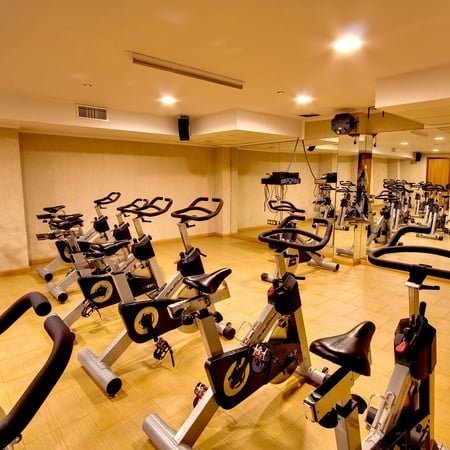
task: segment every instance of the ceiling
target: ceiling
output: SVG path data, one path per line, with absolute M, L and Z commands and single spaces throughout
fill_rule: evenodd
M 129 0 L 125 2 L 79 0 L 75 2 L 48 0 L 0 0 L 3 13 L 0 17 L 0 51 L 2 62 L 0 73 L 0 126 L 16 128 L 21 131 L 155 142 L 169 142 L 182 145 L 237 146 L 284 141 L 293 142 L 298 137 L 314 142 L 323 137 L 335 137 L 329 125 L 334 115 L 344 112 L 372 115 L 385 113 L 410 120 L 412 125 L 390 125 L 390 119 L 364 133 L 377 134 L 377 149 L 392 155 L 400 150 L 431 152 L 434 147 L 450 154 L 450 64 L 450 2 L 443 0 L 428 1 L 416 0 L 378 0 L 373 2 L 322 0 L 318 2 L 283 1 L 275 3 L 270 0 L 229 0 L 225 3 L 206 0 Z M 132 63 L 132 51 L 244 82 L 241 89 Z M 355 54 L 339 55 L 332 50 L 333 40 L 348 32 L 358 33 L 363 39 L 363 46 Z M 107 108 L 108 121 L 76 117 L 76 104 Z M 190 119 L 190 141 L 179 142 L 177 118 L 186 114 Z M 324 121 L 322 135 L 309 136 L 310 123 Z M 173 95 L 179 102 L 164 107 L 158 99 L 165 94 Z M 298 105 L 293 98 L 305 94 L 314 97 L 308 105 Z

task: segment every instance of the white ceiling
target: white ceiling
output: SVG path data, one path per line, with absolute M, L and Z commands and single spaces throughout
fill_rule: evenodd
M 22 131 L 179 143 L 177 121 L 179 114 L 190 116 L 191 139 L 182 145 L 232 146 L 291 140 L 304 136 L 304 122 L 321 120 L 329 123 L 336 113 L 347 112 L 386 111 L 420 122 L 421 133 L 378 133 L 378 146 L 390 153 L 401 146 L 399 141 L 409 141 L 409 151 L 429 152 L 434 147 L 450 153 L 450 89 L 444 77 L 434 76 L 436 68 L 450 68 L 450 2 L 446 0 L 423 1 L 419 0 L 335 1 L 303 2 L 299 0 L 233 0 L 218 2 L 211 0 L 144 0 L 112 1 L 0 0 L 0 52 L 2 64 L 0 72 L 0 126 L 15 127 Z M 243 89 L 238 89 L 134 64 L 129 52 L 135 52 L 244 81 Z M 336 55 L 332 49 L 332 41 L 348 31 L 361 33 L 363 47 L 352 55 Z M 76 104 L 108 108 L 109 122 L 76 118 Z M 180 101 L 171 107 L 163 106 L 157 101 L 164 93 L 172 95 Z M 306 106 L 297 105 L 293 99 L 300 94 L 309 94 L 315 99 Z M 425 70 L 428 76 L 408 85 L 403 81 Z M 402 100 L 393 100 L 392 90 L 405 91 Z M 316 118 L 304 119 L 302 114 L 318 114 Z M 446 139 L 438 143 L 432 139 L 439 135 Z M 438 92 L 428 92 L 429 86 L 439 87 Z M 382 97 L 383 108 L 377 106 L 377 97 Z M 380 92 L 388 84 L 391 90 Z

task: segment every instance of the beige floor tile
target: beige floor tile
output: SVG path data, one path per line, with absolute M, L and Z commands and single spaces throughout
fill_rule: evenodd
M 142 429 L 142 422 L 150 413 L 157 413 L 171 426 L 178 429 L 192 409 L 193 389 L 198 380 L 208 384 L 204 366 L 206 353 L 198 333 L 183 333 L 178 330 L 170 331 L 165 337 L 174 350 L 175 368 L 168 357 L 161 361 L 153 359 L 154 343 L 132 344 L 112 367 L 123 380 L 123 388 L 115 399 L 108 398 L 81 367 L 76 354 L 86 346 L 98 356 L 124 327 L 115 306 L 101 310 L 101 316 L 95 315 L 77 320 L 72 328 L 76 335 L 76 342 L 71 360 L 62 378 L 32 422 L 23 433 L 23 441 L 16 447 L 25 450 L 48 448 L 62 450 L 83 449 L 108 450 L 153 449 Z M 355 392 L 368 400 L 371 394 L 383 392 L 393 366 L 392 339 L 399 318 L 407 316 L 408 304 L 405 274 L 363 264 L 356 266 L 342 265 L 338 273 L 302 266 L 297 273 L 305 275 L 306 280 L 299 282 L 308 342 L 316 338 L 347 331 L 362 320 L 373 320 L 377 327 L 372 346 L 372 376 L 358 378 L 354 387 Z M 206 427 L 194 447 L 200 450 L 223 449 L 335 449 L 333 431 L 308 422 L 304 416 L 302 401 L 314 388 L 301 383 L 296 374 L 282 384 L 265 386 L 232 410 L 218 410 Z M 271 252 L 254 238 L 206 237 L 193 239 L 193 244 L 206 252 L 205 267 L 209 271 L 221 267 L 231 267 L 233 271 L 228 281 L 232 297 L 216 305 L 226 320 L 239 330 L 237 337 L 243 338 L 266 303 L 269 285 L 259 279 L 262 272 L 272 273 Z M 42 329 L 42 320 L 30 313 L 0 337 L 0 401 L 7 411 L 51 346 Z M 423 291 L 423 299 L 427 298 L 429 319 L 438 330 L 438 365 L 436 371 L 436 435 L 446 447 L 450 447 L 450 373 L 448 367 L 450 355 L 450 282 L 440 282 L 441 291 Z M 14 299 L 31 290 L 46 292 L 45 284 L 33 270 L 25 274 L 0 278 L 0 310 L 4 310 Z M 180 246 L 178 242 L 154 242 L 155 248 L 161 266 L 166 274 L 173 273 Z M 68 301 L 63 304 L 51 299 L 54 312 L 62 316 L 80 300 L 81 292 L 74 286 L 70 289 Z M 316 367 L 333 366 L 313 355 L 312 362 Z M 224 350 L 239 345 L 239 339 L 223 343 Z M 57 277 L 63 277 L 66 270 L 60 270 Z

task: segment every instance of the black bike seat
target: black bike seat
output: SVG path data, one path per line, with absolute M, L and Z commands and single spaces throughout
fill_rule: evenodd
M 184 278 L 183 282 L 189 287 L 196 289 L 201 292 L 209 294 L 216 292 L 222 282 L 227 276 L 231 274 L 231 269 L 227 268 L 223 268 L 213 272 L 204 274 L 194 275 L 189 276 Z
M 75 218 L 77 219 L 63 220 L 53 220 L 49 222 L 51 226 L 60 230 L 64 230 L 66 231 L 70 229 L 75 226 L 82 226 L 84 221 L 80 218 Z
M 55 214 L 60 210 L 66 207 L 64 206 L 66 205 L 56 205 L 58 206 L 44 207 L 43 210 L 49 212 L 47 213 Z
M 375 330 L 375 325 L 369 321 L 364 321 L 348 332 L 340 335 L 318 339 L 314 341 L 310 344 L 310 351 L 315 354 L 340 366 L 362 375 L 370 376 L 370 362 L 368 356 L 371 339 Z
M 122 241 L 117 241 L 104 243 L 100 243 L 90 244 L 90 250 L 96 252 L 105 256 L 110 256 L 116 253 L 121 249 L 127 247 L 130 241 L 124 240 L 120 240 Z
M 70 220 L 74 221 L 83 217 L 83 214 L 81 213 L 75 213 L 71 214 L 66 214 L 58 215 L 57 217 L 62 220 Z

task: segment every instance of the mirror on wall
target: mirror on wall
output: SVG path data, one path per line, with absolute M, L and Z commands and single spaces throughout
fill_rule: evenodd
M 354 136 L 330 136 L 320 139 L 290 140 L 279 142 L 241 146 L 232 149 L 232 183 L 233 235 L 256 241 L 260 229 L 271 227 L 282 216 L 268 209 L 268 200 L 285 199 L 304 211 L 309 220 L 328 209 L 335 218 L 334 238 L 325 254 L 339 263 L 355 264 L 365 259 L 368 244 L 367 223 L 355 228 L 357 221 L 349 224 L 344 213 L 341 217 L 341 205 L 348 207 L 364 192 L 369 199 L 370 221 L 377 222 L 386 203 L 383 198 L 376 197 L 384 191 L 384 179 L 401 179 L 417 183 L 425 180 L 427 171 L 427 160 L 437 154 L 430 149 L 437 147 L 435 138 L 443 135 L 437 130 L 418 131 L 396 131 Z M 270 177 L 275 172 L 299 173 L 300 183 L 287 185 L 282 189 L 278 186 L 262 183 L 262 179 Z M 321 189 L 324 175 L 336 173 L 336 183 L 329 182 L 330 190 Z M 450 145 L 450 133 L 448 143 L 440 141 L 439 148 L 442 156 L 450 157 L 450 152 L 445 145 Z M 373 241 L 368 246 L 378 246 L 381 241 Z M 361 185 L 364 181 L 364 191 L 357 190 Z
M 425 181 L 435 183 L 430 179 L 429 172 L 430 163 L 438 156 L 440 169 L 443 161 L 449 161 L 450 151 L 450 135 L 437 127 L 436 129 L 385 132 L 374 135 L 340 136 L 338 148 L 338 167 L 337 212 L 335 226 L 335 258 L 339 260 L 344 259 L 354 264 L 365 259 L 367 253 L 372 248 L 384 245 L 397 229 L 407 224 L 425 224 L 426 220 L 421 213 L 416 211 L 419 202 L 421 205 L 426 194 L 420 186 Z M 341 205 L 352 209 L 352 202 L 363 212 L 366 221 L 359 226 L 358 221 L 353 219 L 346 221 L 340 221 Z M 361 194 L 366 198 L 360 207 Z M 441 210 L 445 210 L 445 203 L 441 203 Z M 360 189 L 363 180 L 365 189 Z M 428 245 L 435 242 L 427 240 Z
M 371 205 L 371 198 L 372 158 L 375 135 L 358 135 L 356 136 L 340 136 L 338 150 L 338 179 L 336 191 L 338 204 L 335 221 L 335 240 L 334 255 L 338 258 L 347 258 L 352 264 L 356 264 L 366 257 L 367 237 L 367 222 Z
M 302 141 L 298 139 L 281 142 L 243 146 L 233 149 L 232 154 L 234 178 L 233 187 L 233 206 L 236 216 L 236 235 L 242 238 L 255 240 L 262 229 L 272 228 L 291 213 L 290 207 L 295 208 L 292 212 L 304 215 L 306 219 L 303 223 L 299 224 L 310 232 L 321 233 L 325 230 L 313 228 L 312 221 L 314 217 L 325 214 L 334 218 L 338 144 L 337 138 Z M 324 249 L 324 256 L 333 257 L 333 236 L 328 248 Z

